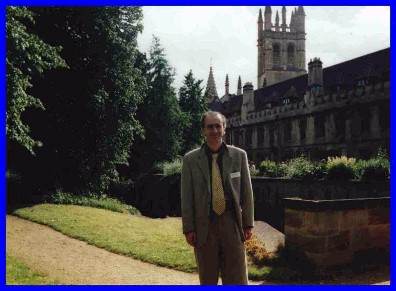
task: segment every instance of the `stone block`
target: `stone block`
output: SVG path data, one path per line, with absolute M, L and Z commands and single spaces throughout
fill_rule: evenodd
M 348 210 L 342 211 L 340 213 L 340 229 L 350 229 L 362 227 L 367 226 L 368 222 L 368 213 L 367 209 L 352 209 Z
M 286 234 L 285 237 L 285 245 L 289 248 L 298 249 L 304 252 L 308 251 L 312 253 L 321 253 L 326 251 L 326 238 L 325 236 L 319 237 L 303 236 L 299 234 L 296 233 L 291 235 Z
M 339 234 L 328 237 L 328 247 L 327 249 L 329 252 L 334 251 L 338 251 L 345 250 L 349 249 L 350 245 L 350 231 L 343 231 Z
M 321 236 L 326 235 L 333 235 L 339 233 L 339 211 L 324 211 L 322 212 L 306 212 L 304 222 L 306 232 L 311 235 L 317 235 Z
M 369 248 L 381 248 L 388 249 L 390 246 L 390 224 L 384 224 L 382 225 L 372 225 L 368 227 L 368 233 L 367 233 L 369 244 Z
M 390 222 L 390 209 L 389 207 L 385 207 L 381 206 L 383 207 L 377 207 L 369 209 L 368 210 L 368 215 L 369 225 L 386 224 Z
M 361 227 L 363 228 L 355 229 L 351 230 L 350 235 L 350 249 L 354 251 L 357 251 L 366 249 L 369 247 L 368 228 L 369 227 Z
M 285 209 L 285 226 L 299 227 L 303 227 L 304 218 L 305 214 L 303 211 L 289 209 Z
M 286 225 L 285 225 L 284 229 L 284 233 L 285 235 L 289 235 L 300 234 L 301 236 L 302 232 L 301 229 L 294 227 Z
M 351 262 L 353 258 L 353 252 L 349 250 L 346 250 L 342 251 L 336 251 L 317 254 L 309 252 L 305 252 L 306 255 L 309 260 L 318 266 L 328 267 L 333 266 L 337 266 L 347 264 Z

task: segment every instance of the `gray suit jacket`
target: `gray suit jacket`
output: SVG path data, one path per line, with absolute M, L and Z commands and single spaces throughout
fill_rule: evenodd
M 210 220 L 211 187 L 208 160 L 203 146 L 186 154 L 183 158 L 181 181 L 181 204 L 183 227 L 183 233 L 195 231 L 197 235 L 197 247 L 204 245 L 207 239 Z M 243 228 L 254 226 L 254 209 L 252 188 L 247 156 L 245 151 L 236 147 L 227 145 L 223 155 L 222 164 L 222 178 L 227 188 L 231 190 L 232 197 L 236 215 L 237 223 L 240 233 L 242 242 L 244 241 Z

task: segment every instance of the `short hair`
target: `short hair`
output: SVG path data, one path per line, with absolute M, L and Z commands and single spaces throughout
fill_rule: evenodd
M 205 119 L 207 116 L 211 116 L 218 115 L 221 117 L 223 123 L 223 127 L 226 128 L 226 117 L 222 114 L 220 112 L 214 111 L 210 111 L 203 113 L 201 119 L 201 128 L 202 130 L 205 126 Z

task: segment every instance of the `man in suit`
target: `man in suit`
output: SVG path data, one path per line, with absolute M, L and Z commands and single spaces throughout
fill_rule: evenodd
M 251 237 L 251 230 L 254 225 L 253 210 L 253 195 L 247 156 L 245 151 L 236 147 L 226 145 L 223 140 L 226 126 L 226 118 L 218 112 L 206 112 L 201 119 L 201 130 L 206 139 L 205 143 L 199 148 L 189 152 L 183 158 L 181 182 L 181 201 L 183 228 L 187 243 L 193 246 L 201 285 L 217 285 L 220 270 L 223 285 L 247 285 L 247 277 L 246 256 L 244 242 Z

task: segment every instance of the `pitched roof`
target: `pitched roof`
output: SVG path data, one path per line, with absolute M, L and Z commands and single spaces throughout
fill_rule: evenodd
M 341 63 L 323 69 L 323 84 L 324 88 L 330 88 L 335 86 L 342 85 L 350 88 L 356 85 L 357 81 L 370 78 L 388 80 L 390 71 L 390 47 L 373 53 L 369 54 Z M 281 103 L 282 99 L 289 98 L 295 101 L 302 100 L 308 88 L 308 73 L 304 75 L 271 85 L 254 91 L 254 104 L 257 111 L 264 109 L 267 103 L 271 103 L 274 105 Z M 232 95 L 220 108 L 218 103 L 216 111 L 220 111 L 227 116 L 234 116 L 240 114 L 243 99 L 243 95 Z

